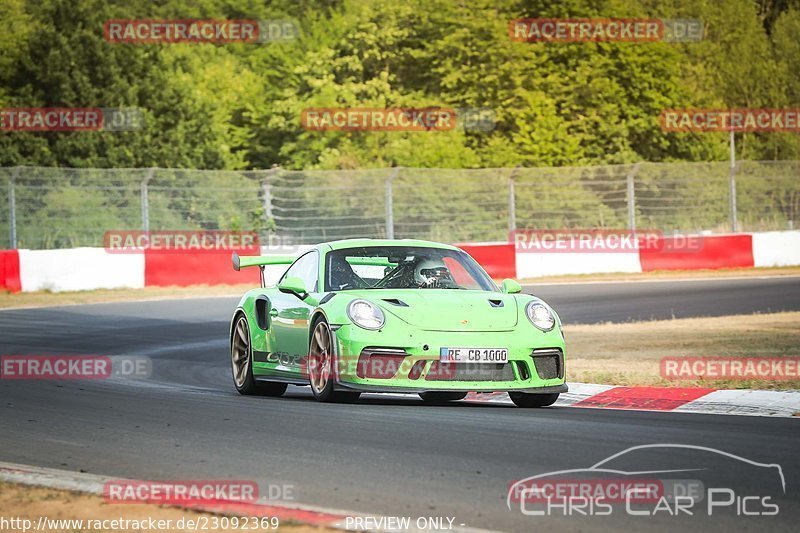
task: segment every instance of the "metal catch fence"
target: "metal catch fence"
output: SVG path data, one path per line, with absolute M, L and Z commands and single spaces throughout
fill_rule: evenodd
M 728 163 L 646 163 L 592 167 L 457 169 L 394 168 L 351 170 L 298 170 L 228 171 L 145 168 L 137 169 L 87 169 L 24 167 L 0 169 L 0 247 L 40 249 L 103 245 L 104 233 L 115 230 L 211 230 L 258 231 L 263 238 L 298 245 L 351 237 L 421 238 L 449 242 L 507 241 L 510 230 L 570 228 L 655 229 L 666 232 L 791 230 L 800 216 L 800 161 L 739 162 L 732 169 Z

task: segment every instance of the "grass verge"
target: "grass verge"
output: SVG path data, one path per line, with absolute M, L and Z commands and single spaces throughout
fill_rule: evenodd
M 187 524 L 188 520 L 214 525 L 213 518 L 224 515 L 219 515 L 173 507 L 145 504 L 106 504 L 102 496 L 5 482 L 0 482 L 0 516 L 6 519 L 17 518 L 31 521 L 28 531 L 34 530 L 39 523 L 40 516 L 52 521 L 61 520 L 83 521 L 79 523 L 60 523 L 50 522 L 50 527 L 44 527 L 40 532 L 68 531 L 72 533 L 101 531 L 108 532 L 123 532 L 140 531 L 135 528 L 121 526 L 133 524 L 118 524 L 114 528 L 113 520 L 145 521 L 151 520 L 169 520 L 170 528 L 157 528 L 158 531 L 196 531 Z M 311 526 L 280 522 L 278 530 L 293 533 L 324 532 L 333 530 Z M 242 531 L 242 517 L 238 528 L 231 527 L 202 529 L 204 531 Z M 90 520 L 108 521 L 98 528 L 87 522 Z M 269 528 L 250 527 L 248 531 L 277 531 Z M 0 529 L 4 531 L 23 531 L 19 526 L 11 529 Z M 157 531 L 145 527 L 141 531 Z
M 698 386 L 717 388 L 800 389 L 800 379 L 782 381 L 758 380 L 667 380 L 661 377 L 660 360 L 666 357 L 800 357 L 800 312 L 787 312 L 708 318 L 693 318 L 620 324 L 572 325 L 564 328 L 567 345 L 567 375 L 569 381 L 621 385 Z
M 205 296 L 241 295 L 248 290 L 254 288 L 251 284 L 235 285 L 196 286 L 186 287 L 151 287 L 140 289 L 104 289 L 88 291 L 54 292 L 41 291 L 43 292 L 17 293 L 0 292 L 0 308 L 57 306 L 55 305 L 69 305 L 138 300 L 186 298 Z

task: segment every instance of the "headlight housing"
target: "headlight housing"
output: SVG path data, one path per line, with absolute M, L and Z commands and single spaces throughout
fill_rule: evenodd
M 553 314 L 543 303 L 536 301 L 531 301 L 526 306 L 525 311 L 530 322 L 537 328 L 546 332 L 552 330 L 555 325 L 555 318 Z
M 382 310 L 374 304 L 364 299 L 355 299 L 348 304 L 347 311 L 347 315 L 355 324 L 364 329 L 375 330 L 382 328 L 385 322 L 385 316 Z

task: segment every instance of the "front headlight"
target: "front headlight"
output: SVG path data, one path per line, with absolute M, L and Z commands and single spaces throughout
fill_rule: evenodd
M 361 299 L 351 301 L 347 308 L 347 313 L 350 319 L 357 325 L 365 329 L 376 330 L 382 328 L 385 322 L 385 317 L 381 309 L 369 301 Z
M 548 308 L 540 302 L 533 301 L 526 304 L 526 315 L 532 324 L 539 329 L 546 332 L 552 330 L 555 324 L 555 318 Z

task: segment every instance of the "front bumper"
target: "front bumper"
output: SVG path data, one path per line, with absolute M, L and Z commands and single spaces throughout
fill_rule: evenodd
M 564 340 L 558 327 L 549 332 L 542 332 L 532 327 L 500 332 L 456 332 L 426 331 L 410 328 L 389 331 L 368 331 L 353 325 L 344 325 L 336 329 L 337 351 L 337 389 L 379 392 L 471 391 L 480 392 L 515 391 L 534 393 L 558 393 L 567 392 L 564 357 Z M 508 362 L 496 364 L 440 363 L 439 348 L 459 346 L 508 349 Z M 382 365 L 377 373 L 370 370 L 373 354 Z
M 336 386 L 336 390 L 381 393 L 393 392 L 400 393 L 415 393 L 440 391 L 445 390 L 449 392 L 479 392 L 486 393 L 502 391 L 522 392 L 526 393 L 537 394 L 567 393 L 569 389 L 566 383 L 560 385 L 543 387 L 501 389 L 481 390 L 475 387 L 469 388 L 454 387 L 431 389 L 433 388 L 404 388 L 401 386 L 392 386 L 380 385 L 380 386 L 339 382 Z

